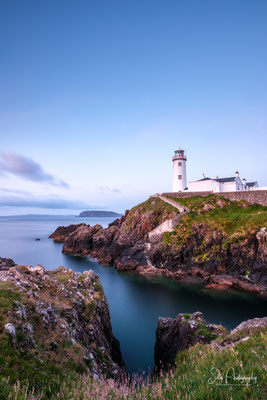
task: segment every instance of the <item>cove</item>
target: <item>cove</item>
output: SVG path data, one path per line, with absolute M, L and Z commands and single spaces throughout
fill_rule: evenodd
M 71 256 L 62 254 L 62 244 L 55 243 L 47 237 L 59 226 L 75 223 L 85 222 L 91 225 L 98 223 L 105 227 L 113 219 L 99 218 L 51 217 L 28 217 L 0 218 L 0 256 L 13 258 L 17 264 L 28 264 L 32 265 L 41 264 L 48 270 L 54 269 L 61 265 L 79 272 L 90 269 L 94 270 L 100 277 L 109 305 L 113 330 L 121 345 L 122 353 L 128 372 L 148 372 L 152 370 L 154 365 L 153 354 L 158 316 L 174 317 L 180 312 L 189 313 L 201 310 L 208 322 L 222 324 L 230 330 L 245 319 L 266 316 L 266 300 L 255 295 L 238 292 L 219 292 L 206 290 L 200 285 L 178 283 L 165 278 L 146 278 L 125 273 L 120 273 L 112 267 L 102 265 L 89 257 L 83 257 Z M 41 238 L 35 242 L 34 238 Z

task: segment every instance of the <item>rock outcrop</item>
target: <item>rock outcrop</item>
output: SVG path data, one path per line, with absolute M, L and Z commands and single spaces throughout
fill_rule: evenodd
M 239 289 L 262 294 L 267 294 L 267 207 L 250 205 L 246 202 L 237 203 L 215 196 L 185 199 L 182 201 L 191 201 L 190 208 L 180 208 L 186 211 L 186 215 L 180 214 L 176 208 L 159 198 L 152 198 L 126 212 L 124 216 L 110 224 L 108 228 L 103 228 L 99 225 L 92 226 L 83 224 L 67 227 L 60 227 L 50 236 L 57 240 L 64 240 L 63 252 L 68 254 L 89 255 L 98 259 L 100 263 L 113 265 L 119 270 L 130 271 L 144 275 L 163 275 L 172 279 L 203 282 L 207 288 L 214 288 L 223 290 L 227 288 Z M 174 221 L 173 226 L 169 221 Z
M 146 240 L 148 233 L 167 220 L 177 217 L 178 210 L 169 205 L 167 206 L 160 199 L 149 199 L 143 206 L 135 207 L 129 212 L 127 211 L 124 216 L 111 223 L 108 228 L 103 229 L 100 224 L 92 227 L 88 225 L 79 226 L 73 233 L 66 237 L 63 248 L 63 252 L 69 254 L 90 255 L 97 258 L 102 264 L 115 264 L 116 268 L 123 270 L 135 270 L 139 265 L 148 265 L 148 260 L 146 254 Z
M 199 343 L 205 344 L 210 342 L 219 336 L 227 333 L 226 329 L 219 325 L 211 324 L 207 324 L 202 313 L 200 312 L 196 312 L 193 314 L 178 314 L 175 319 L 169 318 L 158 318 L 158 325 L 156 333 L 156 341 L 154 351 L 154 355 L 155 365 L 154 372 L 158 372 L 162 370 L 168 370 L 174 365 L 177 352 L 187 349 L 192 346 Z
M 98 277 L 92 270 L 81 273 L 76 273 L 61 266 L 54 271 L 45 271 L 41 265 L 34 266 L 22 265 L 11 266 L 7 269 L 0 269 L 0 342 L 1 346 L 0 363 L 0 375 L 10 377 L 11 381 L 30 379 L 36 387 L 40 381 L 54 375 L 61 376 L 68 374 L 88 372 L 93 376 L 98 377 L 102 376 L 106 377 L 121 378 L 125 373 L 125 367 L 121 355 L 119 343 L 113 334 L 110 319 L 108 304 Z
M 11 259 L 7 258 L 4 258 L 0 257 L 0 271 L 4 271 L 9 269 L 11 267 L 15 266 L 15 262 Z
M 232 346 L 240 342 L 248 340 L 249 337 L 260 331 L 264 330 L 267 326 L 267 317 L 261 318 L 257 318 L 242 322 L 234 329 L 229 333 L 223 326 L 214 324 L 208 324 L 205 320 L 202 312 L 196 312 L 193 314 L 178 314 L 175 319 L 169 318 L 159 318 L 156 334 L 156 341 L 154 349 L 154 354 L 155 364 L 154 373 L 158 373 L 161 371 L 168 370 L 174 367 L 176 362 L 177 353 L 187 349 L 192 346 L 199 344 L 204 344 L 215 348 L 220 351 L 227 347 Z M 179 369 L 179 364 L 175 366 Z
M 74 224 L 67 226 L 60 226 L 56 229 L 57 230 L 48 237 L 51 238 L 56 242 L 64 242 L 65 239 L 79 227 L 84 225 L 86 224 L 83 223 L 79 224 Z

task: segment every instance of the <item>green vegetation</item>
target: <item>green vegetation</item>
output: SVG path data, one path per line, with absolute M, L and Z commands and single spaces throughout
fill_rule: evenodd
M 26 295 L 10 282 L 2 283 L 0 285 L 0 400 L 12 399 L 36 398 L 30 396 L 30 392 L 42 393 L 42 398 L 49 398 L 60 390 L 62 384 L 67 376 L 71 379 L 77 378 L 77 374 L 86 374 L 91 366 L 92 362 L 83 359 L 83 347 L 78 343 L 73 343 L 61 334 L 58 328 L 48 331 L 41 314 L 36 311 L 36 303 L 34 299 Z M 70 323 L 72 322 L 71 303 L 64 295 L 59 292 L 54 300 L 54 283 L 47 281 L 46 287 L 39 291 L 40 300 L 52 304 L 57 315 L 67 316 L 70 311 Z M 85 318 L 90 322 L 95 306 L 92 301 L 86 309 Z M 29 332 L 21 322 L 26 322 L 34 328 L 34 343 L 30 342 Z M 14 338 L 5 330 L 5 325 L 10 322 L 15 326 L 16 334 Z M 68 274 L 53 273 L 53 277 L 62 282 L 72 277 Z M 27 391 L 27 396 L 22 394 L 24 390 L 19 394 L 15 394 L 18 387 L 17 380 L 21 388 Z M 21 310 L 27 310 L 27 322 L 23 316 Z
M 48 273 L 59 281 L 59 282 L 64 283 L 66 282 L 73 277 L 73 276 L 72 272 L 63 272 L 53 271 L 49 271 Z
M 169 216 L 173 216 L 179 214 L 179 211 L 174 207 L 166 203 L 158 198 L 152 197 L 144 202 L 132 208 L 126 218 L 125 225 L 126 231 L 129 231 L 133 226 L 144 214 L 149 212 L 153 213 L 153 218 L 155 226 L 159 225 L 162 222 L 163 218 L 168 219 Z
M 94 379 L 87 373 L 77 373 L 63 377 L 58 375 L 58 371 L 54 371 L 53 375 L 48 375 L 52 380 L 52 385 L 50 391 L 45 389 L 51 385 L 48 379 L 44 379 L 40 387 L 32 395 L 28 385 L 20 382 L 12 386 L 4 378 L 0 382 L 0 399 L 36 400 L 47 399 L 70 400 L 74 399 L 85 400 L 93 399 L 128 400 L 141 400 L 164 399 L 175 400 L 179 399 L 198 400 L 264 400 L 266 396 L 266 375 L 265 368 L 267 363 L 266 358 L 267 330 L 258 328 L 253 335 L 245 340 L 219 350 L 213 345 L 196 345 L 177 354 L 176 367 L 171 371 L 149 381 L 143 380 L 139 377 L 131 381 L 119 382 L 106 378 Z M 219 338 L 211 343 L 219 342 Z M 44 393 L 39 393 L 42 388 Z M 234 338 L 229 336 L 230 340 Z
M 172 239 L 177 237 L 177 232 L 175 231 L 172 232 L 166 232 L 163 234 L 162 243 L 167 245 L 172 243 Z
M 195 333 L 195 336 L 204 336 L 209 342 L 217 338 L 217 335 L 212 333 L 207 327 L 204 323 L 199 322 L 199 327 Z
M 206 197 L 195 196 L 197 197 L 181 199 L 172 199 L 190 208 L 192 211 L 183 218 L 183 223 L 191 225 L 195 222 L 208 224 L 212 228 L 219 229 L 221 230 L 230 236 L 237 233 L 240 236 L 248 231 L 252 232 L 259 228 L 267 225 L 267 207 L 256 204 L 252 205 L 244 201 L 236 202 L 227 200 L 220 196 L 214 195 L 210 195 Z M 202 210 L 205 205 L 206 204 L 212 205 L 215 208 L 206 212 Z M 225 205 L 221 208 L 218 205 L 218 199 Z
M 235 244 L 246 237 L 250 234 L 254 235 L 256 231 L 262 227 L 267 226 L 267 207 L 256 204 L 252 205 L 244 201 L 236 202 L 232 202 L 216 195 L 210 195 L 206 197 L 199 196 L 188 198 L 171 198 L 187 207 L 192 211 L 183 217 L 174 232 L 164 234 L 163 239 L 163 244 L 171 244 L 176 243 L 177 246 L 182 245 L 185 239 L 191 235 L 193 230 L 194 224 L 204 224 L 209 228 L 209 233 L 216 230 L 221 230 L 224 234 L 226 239 L 223 245 L 225 249 L 231 244 Z M 206 205 L 214 207 L 205 211 Z M 217 204 L 220 200 L 221 208 Z
M 100 283 L 96 282 L 92 284 L 94 285 L 93 286 L 95 291 L 100 293 L 102 295 L 104 294 L 102 285 Z

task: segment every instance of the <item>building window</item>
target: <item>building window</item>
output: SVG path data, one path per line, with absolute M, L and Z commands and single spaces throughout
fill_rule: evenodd
M 182 166 L 182 163 L 180 162 L 178 162 L 178 166 Z
M 182 179 L 182 175 L 178 175 L 178 180 L 181 180 Z

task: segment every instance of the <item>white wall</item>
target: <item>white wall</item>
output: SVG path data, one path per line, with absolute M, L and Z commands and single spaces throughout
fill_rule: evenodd
M 210 179 L 210 180 L 197 181 L 188 183 L 188 191 L 208 191 L 219 192 L 220 190 L 220 183 L 214 180 Z
M 178 159 L 173 161 L 173 192 L 177 192 L 182 191 L 187 187 L 186 174 L 186 161 L 182 159 Z M 183 177 L 181 178 L 183 179 L 178 179 L 179 176 Z
M 263 187 L 252 187 L 248 189 L 250 190 L 254 190 L 252 191 L 259 190 L 267 190 L 267 186 Z
M 221 184 L 221 192 L 233 192 L 237 190 L 237 186 L 235 181 L 233 182 L 226 182 Z

